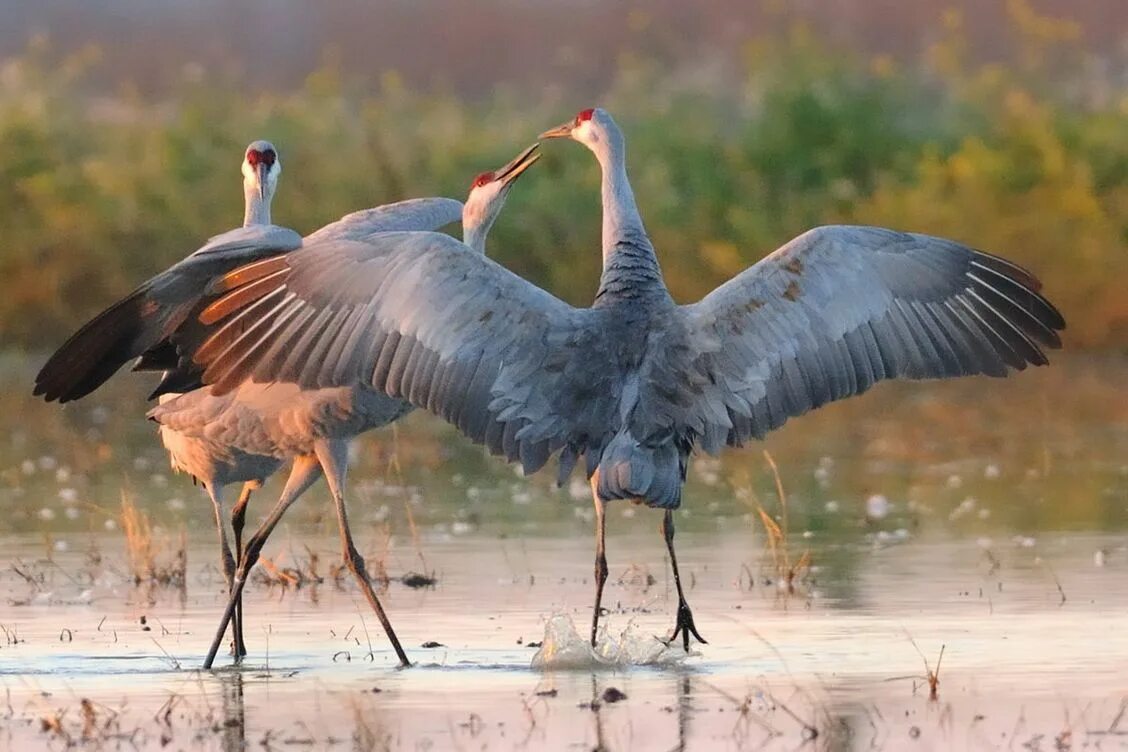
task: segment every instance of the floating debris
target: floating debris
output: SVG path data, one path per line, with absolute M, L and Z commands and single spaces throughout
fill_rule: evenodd
M 627 695 L 620 690 L 614 687 L 609 687 L 602 693 L 602 698 L 605 703 L 611 704 L 619 702 L 627 699 Z
M 433 587 L 437 584 L 437 578 L 431 574 L 425 574 L 414 572 L 409 572 L 401 578 L 402 583 L 410 588 L 417 589 Z

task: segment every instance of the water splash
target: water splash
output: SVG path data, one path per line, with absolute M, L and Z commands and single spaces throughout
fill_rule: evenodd
M 580 670 L 625 668 L 631 666 L 670 666 L 682 663 L 689 655 L 679 646 L 666 644 L 653 635 L 640 633 L 632 624 L 616 636 L 603 628 L 598 636 L 596 647 L 592 647 L 589 640 L 578 632 L 572 618 L 566 614 L 555 614 L 546 621 L 543 643 L 531 661 L 531 668 L 545 670 Z

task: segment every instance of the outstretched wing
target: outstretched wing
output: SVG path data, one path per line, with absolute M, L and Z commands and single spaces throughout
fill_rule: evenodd
M 879 380 L 894 378 L 924 379 L 979 374 L 994 376 L 1048 362 L 1042 348 L 1060 348 L 1058 333 L 1066 325 L 1060 313 L 1038 293 L 1040 282 L 1027 271 L 1007 261 L 941 238 L 862 226 L 826 226 L 806 232 L 694 304 L 680 308 L 695 354 L 697 369 L 708 376 L 715 403 L 722 402 L 726 411 L 699 416 L 708 426 L 702 443 L 713 452 L 724 442 L 735 445 L 781 426 L 786 420 L 828 402 L 864 392 Z
M 541 467 L 553 451 L 588 433 L 595 435 L 605 429 L 614 365 L 594 312 L 572 307 L 446 235 L 414 232 L 378 234 L 363 243 L 344 241 L 306 245 L 301 251 L 234 270 L 218 285 L 223 295 L 200 316 L 205 325 L 222 324 L 207 340 L 194 347 L 194 360 L 205 367 L 204 380 L 222 394 L 244 382 L 293 381 L 308 389 L 365 384 L 442 416 L 470 438 L 511 459 L 520 458 L 529 472 Z
M 48 360 L 36 377 L 34 392 L 49 401 L 65 402 L 83 397 L 99 387 L 125 363 L 162 343 L 186 318 L 210 280 L 242 264 L 293 250 L 301 246 L 302 239 L 295 231 L 272 225 L 241 227 L 213 238 L 205 246 L 163 272 L 148 280 L 127 296 L 93 318 L 64 343 Z
M 398 231 L 433 231 L 460 220 L 463 204 L 458 200 L 439 197 L 430 197 L 407 200 L 350 213 L 318 230 L 306 237 L 306 243 L 315 243 L 345 240 L 363 240 L 375 233 Z

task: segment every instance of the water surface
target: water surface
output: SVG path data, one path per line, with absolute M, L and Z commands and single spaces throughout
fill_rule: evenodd
M 333 576 L 338 554 L 332 510 L 320 485 L 290 514 L 264 552 L 274 568 L 247 586 L 248 661 L 237 669 L 222 654 L 215 672 L 198 671 L 223 603 L 208 503 L 188 479 L 170 475 L 135 399 L 142 386 L 122 380 L 96 399 L 63 409 L 33 402 L 21 390 L 32 366 L 9 362 L 4 400 L 13 419 L 0 448 L 0 690 L 0 748 L 279 749 L 1128 749 L 1128 411 L 1124 360 L 1073 359 L 1008 381 L 977 380 L 941 385 L 896 385 L 795 421 L 766 442 L 716 460 L 697 458 L 678 518 L 677 550 L 698 626 L 710 644 L 662 652 L 654 637 L 670 631 L 675 602 L 656 512 L 615 504 L 609 516 L 608 639 L 626 639 L 629 654 L 598 668 L 532 667 L 547 627 L 571 620 L 586 635 L 593 589 L 590 503 L 582 480 L 557 491 L 548 478 L 523 479 L 422 414 L 358 444 L 350 488 L 355 531 L 373 572 L 391 577 L 381 596 L 415 667 L 400 671 L 376 620 L 348 577 Z M 183 586 L 135 585 L 122 531 L 122 493 L 151 519 L 156 563 L 171 567 L 183 536 L 188 565 Z M 773 554 L 760 508 L 787 534 Z M 433 587 L 410 588 L 400 580 L 413 571 L 434 575 Z M 278 487 L 270 484 L 254 501 L 252 517 L 264 513 Z M 779 467 L 786 509 L 762 450 L 767 448 Z M 790 565 L 797 574 L 790 593 L 780 573 Z M 926 677 L 940 665 L 934 698 Z

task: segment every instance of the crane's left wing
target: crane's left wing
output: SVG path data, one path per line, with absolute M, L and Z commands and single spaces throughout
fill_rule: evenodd
M 412 232 L 376 234 L 364 242 L 308 243 L 301 251 L 234 270 L 217 286 L 218 300 L 204 309 L 200 320 L 213 331 L 203 341 L 181 344 L 205 370 L 203 378 L 219 395 L 249 380 L 294 382 L 306 388 L 367 385 L 437 414 L 495 453 L 521 460 L 529 473 L 542 466 L 552 452 L 583 437 L 602 435 L 610 408 L 614 360 L 590 309 L 577 310 L 445 234 Z
M 714 408 L 695 417 L 695 424 L 705 426 L 702 444 L 709 451 L 764 435 L 793 417 L 828 402 L 864 392 L 879 380 L 896 378 L 923 379 L 978 374 L 997 376 L 1047 362 L 1043 349 L 1061 347 L 1057 332 L 1066 326 L 1059 312 L 1038 292 L 1041 283 L 1027 271 L 1003 259 L 936 237 L 861 226 L 826 226 L 807 231 L 697 302 L 679 309 L 693 350 L 693 373 L 704 379 L 709 398 L 698 402 Z
M 36 377 L 34 392 L 49 401 L 65 402 L 83 397 L 96 389 L 124 364 L 154 348 L 155 367 L 165 367 L 165 361 L 175 362 L 175 353 L 165 339 L 184 322 L 209 282 L 242 264 L 288 252 L 302 246 L 301 236 L 293 230 L 273 225 L 255 225 L 238 228 L 212 238 L 201 248 L 143 283 L 132 292 L 100 313 L 84 325 L 51 356 Z
M 309 243 L 330 242 L 340 240 L 363 240 L 375 233 L 398 231 L 433 231 L 460 220 L 463 204 L 458 200 L 440 197 L 428 197 L 407 200 L 350 213 L 314 232 L 305 239 Z

